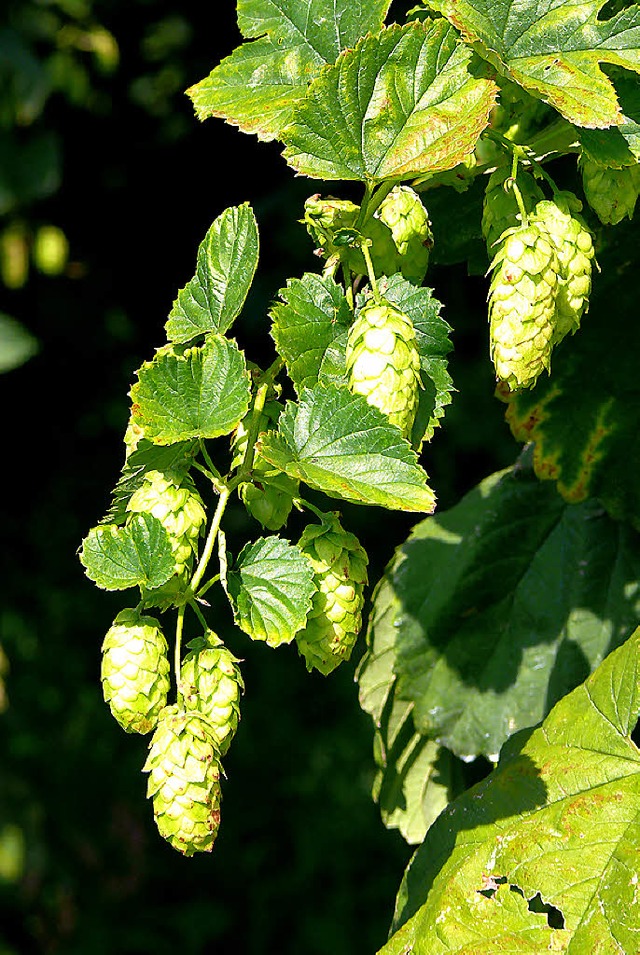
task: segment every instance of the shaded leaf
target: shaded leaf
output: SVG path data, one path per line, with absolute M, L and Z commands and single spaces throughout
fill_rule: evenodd
M 432 740 L 416 732 L 412 717 L 413 703 L 395 698 L 396 615 L 400 604 L 387 580 L 383 577 L 374 596 L 372 617 L 368 632 L 368 650 L 359 665 L 357 673 L 362 708 L 373 716 L 375 730 L 374 752 L 378 771 L 373 784 L 373 798 L 379 804 L 383 822 L 387 828 L 398 828 L 408 843 L 416 844 L 422 841 L 429 827 L 452 798 L 463 790 L 459 763 L 449 751 L 441 748 Z
M 294 105 L 304 94 L 308 84 L 326 64 L 334 62 L 341 51 L 353 46 L 363 34 L 380 30 L 391 0 L 372 0 L 366 3 L 354 3 L 348 0 L 238 0 L 238 26 L 244 38 L 253 42 L 243 44 L 217 66 L 210 75 L 187 91 L 200 120 L 215 115 L 264 140 L 277 138 L 283 126 L 289 122 Z
M 493 81 L 473 78 L 468 68 L 473 54 L 442 19 L 429 24 L 414 21 L 402 27 L 392 25 L 376 35 L 363 38 L 354 49 L 345 52 L 313 82 L 295 112 L 292 123 L 280 135 L 286 145 L 284 157 L 296 171 L 312 177 L 377 182 L 387 179 L 402 179 L 452 168 L 471 152 L 486 124 L 497 91 Z
M 582 151 L 588 154 L 595 162 L 614 168 L 620 168 L 635 164 L 640 158 L 640 84 L 637 79 L 621 71 L 621 75 L 617 75 L 615 81 L 623 115 L 620 125 L 604 130 L 596 129 L 578 129 Z
M 279 469 L 319 490 L 346 500 L 401 510 L 431 512 L 435 505 L 435 496 L 427 484 L 428 476 L 418 463 L 417 457 L 397 427 L 391 425 L 383 414 L 369 405 L 361 395 L 352 395 L 346 388 L 328 383 L 303 391 L 299 405 L 289 401 L 280 419 L 278 432 L 269 432 L 259 440 L 259 449 L 264 458 Z
M 150 514 L 142 513 L 136 515 L 123 527 L 112 524 L 99 526 L 92 529 L 84 540 L 80 554 L 80 558 L 88 577 L 102 589 L 111 590 L 123 590 L 138 585 L 147 588 L 156 588 L 165 583 L 175 573 L 175 562 L 169 536 L 161 521 Z
M 505 740 L 516 731 L 539 722 L 560 697 L 578 684 L 628 633 L 640 614 L 636 582 L 640 573 L 640 545 L 634 533 L 611 520 L 592 500 L 578 506 L 566 505 L 550 485 L 539 483 L 528 467 L 520 466 L 488 477 L 455 507 L 418 523 L 386 573 L 397 606 L 392 629 L 385 623 L 382 637 L 395 642 L 396 697 L 412 704 L 416 729 L 465 758 L 483 754 L 494 760 Z M 372 642 L 377 645 L 377 615 L 373 616 Z
M 182 343 L 208 332 L 225 333 L 240 313 L 252 282 L 258 264 L 259 239 L 255 215 L 247 202 L 240 206 L 228 208 L 214 220 L 198 250 L 196 274 L 179 293 L 166 324 L 168 340 Z
M 491 60 L 496 58 L 514 80 L 530 92 L 552 105 L 571 122 L 578 126 L 602 128 L 622 123 L 622 114 L 613 84 L 600 67 L 601 63 L 612 64 L 640 72 L 640 10 L 636 4 L 608 19 L 599 19 L 605 0 L 556 0 L 541 7 L 537 0 L 432 0 L 429 5 L 444 15 L 459 29 L 467 40 L 480 42 Z
M 640 753 L 630 738 L 640 707 L 640 629 L 626 643 L 608 656 L 588 679 L 557 704 L 539 728 L 487 778 L 449 806 L 434 824 L 409 866 L 398 897 L 394 928 L 399 930 L 381 951 L 386 955 L 441 955 L 464 952 L 491 953 L 503 950 L 515 953 L 564 952 L 577 955 L 588 952 L 637 952 L 640 945 L 640 895 L 637 890 L 640 867 Z
M 165 445 L 197 438 L 211 438 L 231 433 L 247 411 L 250 400 L 250 385 L 244 357 L 234 342 L 211 333 L 203 346 L 184 349 L 163 348 L 159 350 L 152 361 L 144 363 L 138 372 L 139 381 L 131 388 L 133 422 L 143 428 L 145 437 L 157 444 Z
M 316 589 L 312 564 L 298 547 L 276 536 L 270 536 L 249 544 L 243 548 L 232 571 L 227 573 L 227 591 L 232 603 L 237 625 L 254 640 L 264 640 L 272 647 L 291 642 L 297 632 L 304 627 L 311 604 L 311 598 Z
M 305 273 L 301 279 L 291 279 L 279 293 L 282 302 L 274 305 L 270 313 L 273 321 L 272 333 L 278 352 L 287 364 L 287 370 L 299 394 L 304 387 L 316 385 L 321 365 L 329 348 L 351 323 L 352 314 L 342 288 L 330 277 L 324 277 L 311 273 Z

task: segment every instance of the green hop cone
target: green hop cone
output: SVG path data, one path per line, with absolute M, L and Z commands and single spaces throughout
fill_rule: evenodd
M 180 690 L 185 710 L 198 712 L 206 717 L 220 749 L 220 754 L 224 756 L 237 729 L 240 716 L 240 700 L 244 687 L 237 660 L 214 632 L 209 631 L 206 636 L 189 643 L 190 651 L 183 660 L 180 673 Z
M 104 699 L 109 705 L 112 715 L 127 732 L 144 734 L 150 732 L 157 723 L 158 715 L 165 705 L 170 686 L 167 642 L 156 620 L 148 616 L 141 616 L 135 609 L 125 609 L 118 614 L 103 641 L 101 675 Z
M 346 348 L 346 368 L 350 391 L 363 395 L 371 405 L 378 408 L 409 440 L 417 411 L 420 385 L 420 361 L 414 328 L 409 316 L 385 301 L 379 304 L 370 302 L 361 309 L 349 330 Z
M 505 231 L 499 243 L 498 251 L 490 267 L 493 272 L 489 294 L 490 348 L 498 380 L 505 382 L 511 391 L 532 387 L 542 371 L 549 368 L 554 332 L 554 321 L 560 266 L 555 247 L 545 228 L 536 222 Z
M 427 270 L 430 252 L 433 245 L 433 236 L 427 211 L 417 193 L 410 186 L 402 185 L 393 188 L 383 200 L 374 216 L 390 229 L 398 255 L 397 263 L 404 278 L 417 285 L 421 285 Z
M 304 656 L 308 670 L 316 669 L 325 675 L 331 672 L 342 662 L 349 659 L 362 624 L 363 592 L 368 580 L 367 570 L 368 556 L 354 535 L 345 531 L 334 514 L 325 514 L 321 525 L 307 525 L 300 538 L 299 546 L 309 559 L 314 569 L 317 590 L 314 596 L 306 627 L 295 636 L 300 654 Z
M 514 190 L 510 185 L 513 181 L 511 174 L 511 167 L 502 165 L 489 176 L 485 192 L 481 225 L 482 233 L 491 256 L 495 253 L 495 245 L 507 229 L 516 228 L 520 223 L 520 211 Z M 544 194 L 531 174 L 519 168 L 515 183 L 520 192 L 525 208 L 530 209 L 539 201 L 544 198 Z
M 560 265 L 560 280 L 557 291 L 555 321 L 552 344 L 557 344 L 570 332 L 574 332 L 578 329 L 582 315 L 588 308 L 594 252 L 592 234 L 579 213 L 583 205 L 574 194 L 569 192 L 558 192 L 552 200 L 543 200 L 537 203 L 534 212 L 535 219 L 546 228 L 548 234 L 554 245 Z
M 146 798 L 152 798 L 154 815 L 159 832 L 173 847 L 188 857 L 196 852 L 211 851 L 219 829 L 221 792 L 220 787 L 221 766 L 219 749 L 213 732 L 206 719 L 196 712 L 186 712 L 177 703 L 164 708 L 159 716 L 157 726 L 150 742 L 149 753 L 142 771 L 149 773 Z
M 151 470 L 144 475 L 143 484 L 132 495 L 127 505 L 127 511 L 131 513 L 149 513 L 158 518 L 169 534 L 176 564 L 176 574 L 180 574 L 190 562 L 193 555 L 197 553 L 198 541 L 206 523 L 206 513 L 200 496 L 194 487 L 189 486 L 167 473 Z
M 616 225 L 625 217 L 632 218 L 640 190 L 640 165 L 627 166 L 618 169 L 602 165 L 583 155 L 580 160 L 583 189 L 588 203 L 603 224 Z
M 275 469 L 256 451 L 254 457 L 251 482 L 240 484 L 239 494 L 248 511 L 262 526 L 274 531 L 280 529 L 287 521 L 293 505 L 293 499 L 299 495 L 299 481 Z M 233 442 L 232 468 L 238 467 L 244 459 L 246 453 L 251 413 L 237 427 Z M 258 427 L 258 434 L 275 427 L 282 407 L 278 401 L 273 400 L 265 403 Z

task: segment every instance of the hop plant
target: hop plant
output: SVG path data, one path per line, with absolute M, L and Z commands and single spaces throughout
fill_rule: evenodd
M 583 188 L 587 201 L 602 223 L 613 225 L 618 224 L 625 217 L 632 218 L 640 190 L 640 164 L 617 169 L 600 164 L 583 155 L 580 160 Z
M 166 704 L 170 686 L 167 642 L 156 620 L 149 616 L 141 616 L 135 609 L 125 609 L 118 614 L 103 641 L 101 673 L 104 699 L 109 704 L 112 715 L 127 732 L 144 734 L 151 731 L 157 723 L 158 715 Z
M 354 535 L 344 530 L 335 514 L 324 515 L 322 525 L 307 525 L 300 538 L 299 546 L 309 559 L 314 569 L 316 589 L 306 627 L 295 636 L 299 651 L 304 657 L 309 671 L 315 668 L 325 675 L 331 672 L 343 661 L 349 659 L 362 624 L 363 592 L 368 580 L 367 572 L 368 556 Z
M 201 499 L 195 488 L 182 485 L 179 480 L 170 474 L 155 470 L 150 470 L 144 476 L 143 483 L 132 495 L 127 505 L 127 511 L 131 513 L 149 513 L 158 518 L 169 534 L 176 565 L 176 574 L 181 574 L 190 563 L 192 556 L 197 553 L 197 542 L 206 523 L 206 513 Z
M 154 815 L 159 832 L 173 847 L 188 857 L 196 852 L 211 851 L 217 835 L 220 819 L 220 777 L 222 772 L 218 745 L 213 731 L 206 718 L 196 712 L 187 712 L 178 705 L 174 704 L 164 708 L 160 714 L 156 729 L 151 739 L 148 756 L 142 771 L 149 773 L 146 798 L 152 798 Z
M 482 233 L 491 256 L 495 253 L 495 246 L 500 237 L 509 229 L 518 227 L 521 223 L 520 210 L 515 193 L 511 185 L 514 181 L 511 176 L 511 167 L 502 165 L 491 174 L 488 180 L 485 191 L 481 224 Z M 531 209 L 536 203 L 544 198 L 544 194 L 531 174 L 519 167 L 515 183 L 521 196 L 525 209 Z
M 490 348 L 498 380 L 505 382 L 511 391 L 532 387 L 542 371 L 549 368 L 553 336 L 560 265 L 554 244 L 543 225 L 534 221 L 505 232 L 501 238 L 497 252 L 490 267 L 493 272 L 489 294 Z
M 537 203 L 533 216 L 545 227 L 557 253 L 560 267 L 560 280 L 557 291 L 552 344 L 557 344 L 570 332 L 576 332 L 582 316 L 588 307 L 594 254 L 592 235 L 587 225 L 579 214 L 582 204 L 575 195 L 569 192 L 558 192 L 552 200 L 543 200 Z
M 292 508 L 294 499 L 299 493 L 299 481 L 275 469 L 256 451 L 254 456 L 251 481 L 240 485 L 239 494 L 248 511 L 262 526 L 274 531 L 279 529 L 286 523 Z M 248 442 L 250 414 L 238 424 L 234 438 L 232 468 L 238 467 L 244 459 Z M 258 427 L 258 433 L 273 428 L 277 422 L 281 409 L 280 402 L 273 400 L 265 403 Z
M 240 716 L 240 700 L 244 685 L 237 660 L 213 631 L 209 631 L 205 637 L 196 639 L 189 644 L 190 651 L 182 662 L 180 674 L 180 690 L 185 710 L 197 712 L 206 717 L 218 744 L 221 755 L 225 755 L 237 728 Z
M 420 378 L 420 359 L 417 347 L 415 331 L 409 316 L 389 303 L 384 301 L 380 303 L 372 302 L 364 306 L 349 329 L 346 348 L 346 367 L 350 390 L 365 397 L 369 404 L 377 408 L 410 439 L 418 405 Z
M 427 211 L 417 193 L 410 186 L 402 185 L 393 188 L 383 200 L 374 216 L 390 229 L 393 241 L 397 251 L 397 268 L 408 281 L 420 286 L 426 274 L 431 249 L 433 245 L 433 236 Z

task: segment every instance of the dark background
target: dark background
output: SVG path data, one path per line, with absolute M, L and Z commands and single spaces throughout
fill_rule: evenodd
M 396 890 L 411 852 L 397 832 L 385 831 L 369 793 L 374 771 L 370 721 L 359 709 L 353 675 L 364 641 L 350 662 L 328 678 L 308 674 L 292 646 L 275 652 L 236 633 L 227 634 L 230 648 L 243 658 L 246 689 L 240 729 L 227 758 L 221 831 L 212 855 L 183 859 L 156 832 L 141 770 L 148 740 L 123 734 L 102 700 L 99 676 L 101 638 L 129 595 L 101 593 L 84 576 L 76 554 L 83 537 L 105 512 L 123 461 L 129 390 L 136 369 L 163 340 L 163 325 L 177 291 L 193 274 L 197 247 L 211 222 L 225 207 L 249 200 L 259 223 L 262 250 L 258 276 L 236 334 L 251 358 L 264 366 L 273 358 L 266 310 L 288 278 L 319 269 L 300 219 L 304 199 L 323 185 L 292 176 L 275 144 L 262 144 L 217 120 L 198 124 L 185 92 L 240 42 L 233 4 L 123 0 L 14 0 L 0 13 L 0 184 L 9 198 L 0 209 L 0 232 L 19 222 L 29 237 L 43 222 L 60 226 L 69 241 L 69 259 L 59 276 L 43 275 L 33 263 L 21 287 L 0 286 L 0 311 L 17 318 L 38 340 L 38 354 L 0 377 L 4 429 L 0 641 L 11 667 L 5 681 L 9 704 L 0 716 L 0 955 L 37 952 L 70 955 L 194 955 L 217 952 L 355 955 L 375 952 L 385 941 Z M 516 452 L 495 397 L 486 350 L 483 277 L 467 277 L 465 266 L 434 267 L 428 277 L 454 330 L 451 370 L 458 393 L 442 430 L 422 457 L 444 508 L 486 474 L 510 463 Z M 342 514 L 370 552 L 373 584 L 416 518 L 348 506 Z M 41 135 L 55 142 L 59 158 L 44 178 L 33 151 L 24 151 Z M 259 532 L 238 506 L 228 517 L 231 541 Z M 44 87 L 41 106 L 26 123 L 19 106 L 38 76 Z M 118 63 L 92 53 L 90 39 L 106 29 L 119 53 Z

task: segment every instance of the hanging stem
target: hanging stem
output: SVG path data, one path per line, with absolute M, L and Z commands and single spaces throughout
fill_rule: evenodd
M 174 667 L 177 695 L 177 701 L 180 705 L 182 701 L 182 695 L 180 689 L 180 671 L 182 651 L 182 637 L 184 622 L 185 606 L 183 603 L 178 609 L 178 613 L 176 625 L 176 632 L 174 654 Z
M 379 290 L 368 245 L 366 244 L 367 240 L 361 245 L 361 250 L 365 260 L 369 279 L 376 304 L 380 304 L 381 300 L 381 296 Z

